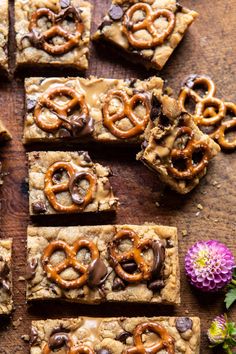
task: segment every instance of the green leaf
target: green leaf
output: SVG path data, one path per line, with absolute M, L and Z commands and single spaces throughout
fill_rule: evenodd
M 227 293 L 224 301 L 226 305 L 226 308 L 229 309 L 232 304 L 236 301 L 236 288 L 231 288 L 233 289 L 230 289 Z

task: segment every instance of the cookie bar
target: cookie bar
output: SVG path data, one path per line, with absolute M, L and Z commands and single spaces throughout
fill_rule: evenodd
M 146 224 L 141 226 L 129 225 L 86 226 L 80 227 L 28 227 L 28 262 L 26 274 L 27 283 L 27 300 L 46 299 L 65 299 L 76 302 L 87 303 L 99 303 L 107 301 L 145 302 L 175 304 L 180 304 L 179 264 L 178 255 L 177 232 L 176 228 L 151 224 Z
M 0 0 L 0 68 L 7 70 L 8 68 L 8 35 L 9 31 L 8 30 L 9 26 L 8 9 L 8 0 Z
M 12 279 L 11 268 L 12 246 L 12 240 L 8 239 L 9 240 L 0 240 L 0 315 L 9 315 L 12 310 L 13 305 L 12 296 Z
M 144 137 L 144 130 L 149 129 L 152 125 L 152 103 L 153 97 L 162 95 L 163 80 L 158 77 L 153 77 L 143 81 L 137 79 L 127 80 L 109 79 L 90 77 L 89 79 L 79 78 L 29 78 L 25 80 L 26 102 L 25 101 L 26 112 L 24 134 L 24 143 L 72 140 L 78 141 L 117 142 L 140 143 Z
M 73 319 L 34 321 L 32 322 L 31 337 L 31 354 L 48 354 L 57 350 L 62 354 L 66 353 L 113 354 L 130 354 L 134 353 L 155 354 L 159 353 L 178 354 L 200 354 L 200 319 L 197 317 L 154 317 L 150 318 L 144 317 L 126 318 L 128 317 L 108 318 L 100 318 L 80 317 Z
M 229 134 L 236 131 L 236 104 L 232 102 L 226 102 L 223 100 L 215 97 L 216 87 L 212 79 L 206 75 L 201 75 L 191 74 L 185 81 L 180 91 L 179 97 L 178 99 L 182 109 L 187 111 L 193 115 L 194 122 L 203 132 L 207 134 L 219 144 L 223 150 L 232 150 L 236 149 L 236 138 Z M 205 92 L 201 94 L 199 91 L 200 87 Z
M 94 40 L 98 40 L 105 41 L 121 49 L 127 58 L 135 62 L 139 61 L 148 68 L 152 67 L 161 70 L 183 37 L 188 28 L 198 15 L 195 11 L 192 11 L 180 5 L 174 0 L 161 1 L 157 0 L 145 0 L 141 1 L 133 0 L 113 0 L 110 8 L 94 36 Z
M 182 111 L 177 101 L 167 96 L 163 96 L 160 101 L 156 101 L 156 113 L 159 109 L 159 116 L 157 126 L 151 132 L 144 143 L 142 151 L 137 155 L 137 159 L 142 161 L 147 167 L 156 172 L 161 180 L 173 189 L 182 194 L 190 192 L 199 182 L 202 177 L 206 174 L 208 165 L 211 159 L 220 151 L 220 147 L 209 137 L 200 131 L 193 121 L 192 117 L 187 113 Z
M 29 201 L 30 215 L 64 213 L 62 214 L 89 212 L 108 211 L 116 210 L 118 199 L 114 197 L 111 185 L 108 178 L 111 172 L 108 168 L 97 163 L 93 163 L 87 152 L 72 152 L 54 151 L 52 152 L 34 152 L 28 153 L 29 165 Z
M 90 34 L 91 18 L 91 5 L 88 1 L 80 0 L 16 0 L 15 5 L 15 27 L 17 48 L 16 59 L 17 65 L 57 66 L 58 67 L 66 66 L 73 67 L 80 70 L 84 70 L 88 68 L 88 61 Z
M 12 139 L 11 133 L 8 130 L 2 122 L 0 119 L 0 142 L 4 141 L 8 141 L 8 140 Z

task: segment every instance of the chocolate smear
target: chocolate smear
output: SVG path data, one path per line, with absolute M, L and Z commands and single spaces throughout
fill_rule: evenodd
M 177 319 L 176 320 L 176 327 L 179 332 L 182 333 L 186 332 L 187 330 L 191 330 L 193 325 L 193 324 L 192 320 L 188 317 L 181 317 Z
M 33 203 L 32 204 L 32 209 L 35 214 L 41 214 L 46 212 L 47 210 L 45 202 L 41 201 L 37 201 Z
M 93 260 L 91 264 L 89 265 L 88 270 L 88 285 L 92 287 L 94 287 L 99 286 L 103 284 L 107 277 L 108 271 L 106 266 L 104 262 L 99 258 L 94 260 Z
M 28 280 L 30 280 L 34 278 L 37 266 L 38 266 L 38 260 L 36 258 L 32 258 L 28 263 L 26 269 L 25 279 Z
M 165 247 L 157 241 L 153 241 L 152 243 L 153 257 L 152 276 L 154 278 L 160 276 L 163 269 L 165 258 Z
M 117 21 L 121 19 L 123 17 L 124 13 L 123 8 L 118 5 L 112 5 L 109 10 L 108 12 L 109 16 L 113 21 Z
M 124 331 L 122 332 L 121 333 L 117 335 L 116 340 L 117 340 L 123 343 L 124 344 L 126 344 L 127 337 L 128 338 L 132 336 L 132 333 L 125 331 Z
M 75 137 L 81 137 L 85 136 L 90 135 L 93 133 L 94 129 L 94 122 L 92 118 L 83 114 L 84 115 L 78 116 L 73 115 L 71 119 L 70 118 L 70 122 L 72 130 L 72 135 Z
M 126 284 L 125 283 L 121 278 L 117 277 L 115 277 L 113 281 L 112 290 L 113 291 L 121 291 L 125 289 L 126 288 Z

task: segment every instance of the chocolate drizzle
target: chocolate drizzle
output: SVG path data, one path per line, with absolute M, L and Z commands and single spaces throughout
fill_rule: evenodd
M 89 265 L 88 272 L 88 285 L 92 287 L 101 286 L 105 281 L 108 275 L 108 271 L 106 266 L 104 262 L 99 258 L 95 260 Z
M 159 277 L 161 275 L 163 268 L 165 257 L 165 247 L 159 242 L 155 240 L 152 242 L 153 258 L 152 277 L 155 278 Z

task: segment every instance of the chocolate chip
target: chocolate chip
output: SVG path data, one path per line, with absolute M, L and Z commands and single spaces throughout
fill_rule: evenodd
M 80 151 L 78 152 L 80 156 L 81 155 L 82 155 L 85 162 L 89 163 L 93 162 L 92 161 L 88 153 L 89 152 L 84 151 Z
M 101 32 L 102 31 L 104 27 L 111 26 L 112 23 L 114 23 L 110 20 L 104 20 L 100 25 L 98 28 Z
M 68 334 L 63 332 L 59 332 L 54 334 L 49 338 L 48 344 L 50 349 L 53 350 L 59 349 L 66 345 L 69 339 L 68 336 Z
M 37 202 L 32 203 L 32 207 L 33 213 L 37 214 L 41 214 L 46 212 L 47 209 L 46 206 L 45 202 L 41 201 L 37 201 Z
M 137 81 L 137 79 L 131 79 L 129 85 L 131 88 L 134 88 Z
M 154 241 L 152 242 L 153 258 L 152 276 L 155 277 L 161 276 L 160 275 L 161 273 L 164 265 L 165 257 L 165 250 L 164 246 L 157 241 Z
M 7 263 L 4 261 L 2 265 L 0 267 L 0 278 L 5 278 L 9 275 L 10 271 L 10 269 Z M 1 261 L 3 261 L 2 259 Z
M 60 138 L 67 138 L 71 137 L 71 132 L 65 128 L 60 128 L 58 132 L 59 139 Z
M 167 239 L 166 242 L 166 248 L 173 248 L 174 246 L 174 244 L 172 240 L 171 239 Z
M 26 280 L 30 280 L 34 278 L 37 266 L 38 266 L 38 260 L 36 258 L 32 258 L 28 263 L 26 269 L 26 273 L 25 278 Z
M 163 280 L 157 280 L 150 282 L 148 285 L 148 289 L 154 292 L 157 291 L 158 291 L 163 288 L 165 284 Z
M 132 333 L 125 331 L 121 332 L 121 333 L 117 335 L 116 340 L 117 340 L 123 343 L 123 344 L 127 344 L 126 343 L 127 338 L 132 336 Z
M 27 111 L 31 111 L 34 110 L 35 107 L 37 103 L 38 102 L 34 99 L 27 99 L 26 101 L 26 105 Z
M 108 12 L 108 13 L 110 17 L 113 21 L 117 21 L 121 19 L 123 17 L 124 13 L 123 8 L 118 5 L 112 5 Z
M 107 268 L 104 262 L 99 258 L 91 262 L 88 268 L 88 285 L 92 287 L 100 286 L 106 280 L 108 272 Z
M 84 194 L 78 183 L 82 181 L 85 177 L 86 176 L 86 172 L 75 172 L 71 177 L 69 183 L 69 190 L 71 195 L 72 201 L 76 204 L 81 205 L 83 204 L 85 199 L 83 194 Z
M 10 286 L 9 281 L 8 281 L 5 279 L 0 279 L 0 287 L 2 287 L 6 292 L 10 293 Z
M 90 135 L 93 133 L 94 129 L 94 120 L 90 117 L 84 114 L 80 116 L 72 116 L 70 122 L 72 130 L 72 135 L 75 137 L 81 137 L 85 136 Z
M 137 269 L 137 264 L 135 262 L 129 261 L 125 261 L 127 262 L 121 263 L 122 268 L 128 273 L 133 274 Z
M 52 179 L 53 183 L 56 184 L 61 181 L 63 172 L 63 169 L 58 169 L 60 170 L 56 170 L 58 171 L 54 173 Z
M 152 109 L 151 107 L 150 117 L 152 121 L 156 119 L 160 116 L 161 112 L 161 105 L 159 101 L 156 96 L 153 95 L 151 101 L 151 105 Z
M 179 332 L 182 333 L 186 332 L 188 330 L 192 329 L 193 324 L 192 320 L 188 317 L 181 317 L 177 319 L 176 320 L 176 327 Z
M 102 348 L 98 350 L 96 350 L 96 354 L 112 354 L 112 352 L 106 348 Z
M 32 327 L 31 330 L 30 334 L 30 338 L 29 342 L 30 346 L 32 346 L 36 344 L 38 340 L 38 333 L 35 327 Z
M 178 3 L 176 3 L 176 12 L 182 12 L 183 8 L 183 6 Z
M 115 277 L 113 281 L 112 290 L 115 291 L 121 291 L 125 289 L 126 287 L 125 283 L 124 282 L 121 278 L 117 277 Z
M 60 5 L 62 9 L 69 7 L 71 5 L 71 1 L 69 0 L 60 0 Z

